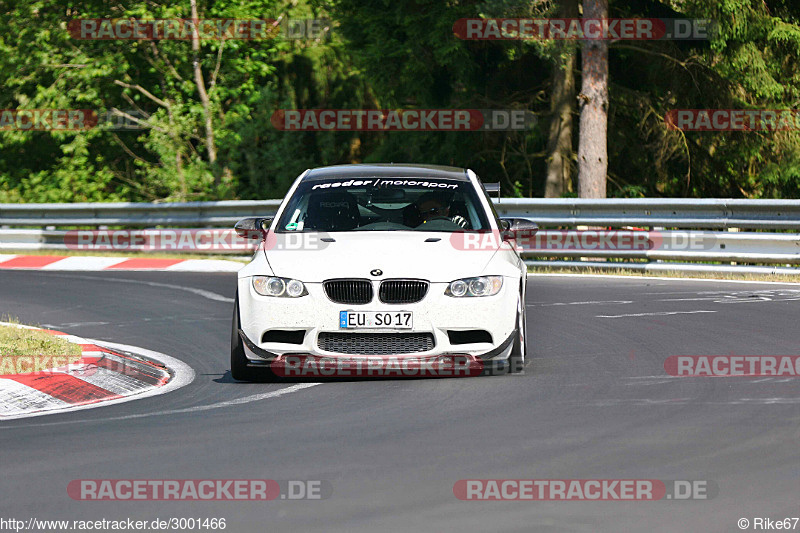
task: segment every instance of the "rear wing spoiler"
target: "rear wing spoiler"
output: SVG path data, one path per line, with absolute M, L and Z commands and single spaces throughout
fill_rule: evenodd
M 486 192 L 490 195 L 495 194 L 497 198 L 500 198 L 500 182 L 495 182 L 493 183 L 483 183 L 483 186 Z

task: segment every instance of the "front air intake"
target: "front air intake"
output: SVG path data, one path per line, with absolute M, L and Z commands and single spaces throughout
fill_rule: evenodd
M 413 333 L 344 333 L 322 332 L 318 338 L 318 345 L 320 349 L 329 352 L 340 354 L 367 355 L 396 355 L 430 351 L 435 347 L 434 336 L 430 332 Z

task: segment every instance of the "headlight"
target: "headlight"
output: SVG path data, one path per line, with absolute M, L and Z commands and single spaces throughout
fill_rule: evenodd
M 295 280 L 290 280 L 286 285 L 286 294 L 290 297 L 299 297 L 306 294 L 305 288 L 302 282 Z
M 470 297 L 489 296 L 497 294 L 502 287 L 502 276 L 480 276 L 482 277 L 466 278 L 453 281 L 448 285 L 444 295 L 455 297 Z
M 308 294 L 303 283 L 298 280 L 277 277 L 259 276 L 253 276 L 252 281 L 254 290 L 259 294 L 266 296 L 296 298 Z

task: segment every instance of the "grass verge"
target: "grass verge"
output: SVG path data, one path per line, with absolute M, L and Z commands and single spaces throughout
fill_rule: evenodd
M 21 328 L 14 325 L 0 325 L 0 359 L 11 356 L 39 356 L 43 355 L 52 356 L 80 356 L 82 352 L 79 345 L 69 342 L 54 335 L 35 329 Z M 1 321 L 17 324 L 17 320 L 5 318 Z

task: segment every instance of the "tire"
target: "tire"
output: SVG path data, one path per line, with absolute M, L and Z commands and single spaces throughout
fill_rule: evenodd
M 239 317 L 238 290 L 235 299 L 232 322 L 231 343 L 231 375 L 235 380 L 242 381 L 258 381 L 260 376 L 257 369 L 247 367 L 248 360 L 245 354 L 242 340 L 238 333 L 239 327 Z
M 526 310 L 521 293 L 518 302 L 518 307 L 516 316 L 517 320 L 517 329 L 511 353 L 508 359 L 508 372 L 513 374 L 522 372 L 525 366 L 527 357 L 527 343 Z

